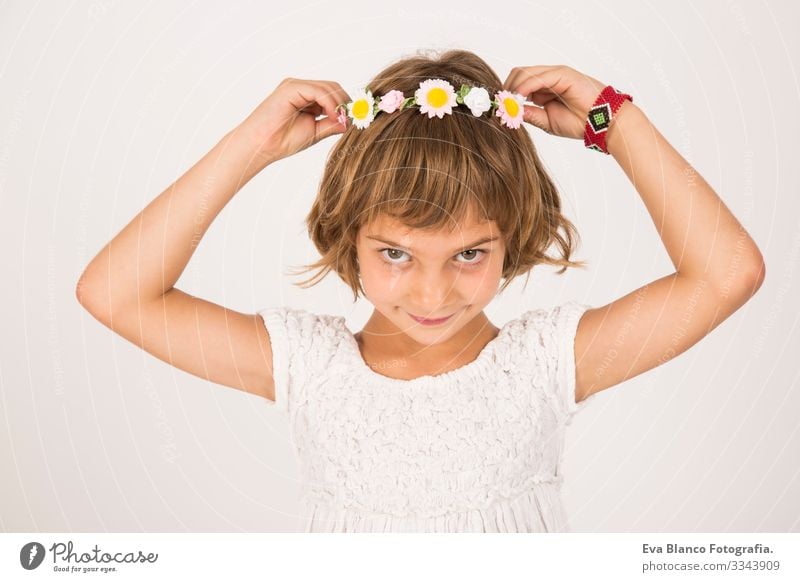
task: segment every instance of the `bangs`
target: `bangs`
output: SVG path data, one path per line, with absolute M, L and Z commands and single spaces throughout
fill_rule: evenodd
M 520 188 L 503 177 L 508 168 L 508 156 L 503 156 L 487 145 L 503 139 L 504 128 L 485 119 L 476 118 L 469 113 L 455 112 L 441 119 L 419 114 L 409 114 L 377 127 L 370 127 L 373 132 L 364 147 L 356 147 L 362 154 L 356 165 L 356 172 L 361 178 L 351 184 L 352 190 L 343 196 L 359 203 L 358 227 L 372 222 L 381 214 L 387 214 L 411 228 L 454 230 L 469 217 L 479 222 L 495 220 L 502 231 L 512 229 L 514 217 L 519 215 L 519 209 L 514 203 Z M 490 141 L 480 134 L 495 133 Z M 506 148 L 512 146 L 511 140 L 507 138 Z

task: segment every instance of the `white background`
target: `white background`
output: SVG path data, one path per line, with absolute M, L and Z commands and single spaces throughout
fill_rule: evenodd
M 286 77 L 335 80 L 351 93 L 389 63 L 420 48 L 465 48 L 480 54 L 504 80 L 512 66 L 564 63 L 629 93 L 663 134 L 708 181 L 757 242 L 767 262 L 767 279 L 756 297 L 692 349 L 668 363 L 603 393 L 574 420 L 567 434 L 564 498 L 572 530 L 591 532 L 782 532 L 799 530 L 800 502 L 798 411 L 798 261 L 800 257 L 798 36 L 798 10 L 793 2 L 456 2 L 433 7 L 409 2 L 97 2 L 6 2 L 0 5 L 0 172 L 2 267 L 0 383 L 0 531 L 294 531 L 297 510 L 297 472 L 286 419 L 261 398 L 203 381 L 155 359 L 96 322 L 75 300 L 77 278 L 100 248 L 242 119 Z M 347 316 L 350 330 L 360 330 L 372 308 L 363 300 L 353 306 L 349 289 L 332 277 L 308 291 L 294 286 L 285 269 L 317 259 L 303 224 L 334 137 L 264 170 L 231 201 L 209 230 L 176 287 L 244 313 L 279 304 Z M 486 312 L 498 327 L 524 310 L 576 300 L 598 307 L 674 270 L 639 196 L 613 159 L 527 126 L 560 190 L 566 214 L 579 228 L 582 244 L 574 258 L 589 260 L 590 268 L 555 276 L 554 269 L 538 268 L 524 291 L 516 281 Z

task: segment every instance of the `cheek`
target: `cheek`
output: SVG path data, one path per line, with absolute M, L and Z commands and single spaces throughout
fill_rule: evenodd
M 502 277 L 503 255 L 499 253 L 493 253 L 486 257 L 481 267 L 474 269 L 465 268 L 463 271 L 472 284 L 484 286 L 493 284 Z
M 402 269 L 387 267 L 381 260 L 372 258 L 365 260 L 360 266 L 360 272 L 362 285 L 368 296 L 381 299 L 385 299 L 399 293 L 401 289 L 402 275 Z
M 471 302 L 478 303 L 483 303 L 491 299 L 496 293 L 499 283 L 499 277 L 492 271 L 484 270 L 479 273 L 474 273 L 467 277 L 461 277 L 459 283 L 460 294 L 470 298 Z
M 459 288 L 464 289 L 464 294 L 472 296 L 476 303 L 493 298 L 496 294 L 501 282 L 503 264 L 502 260 L 489 260 L 483 268 L 473 270 L 465 269 L 462 276 L 459 279 Z

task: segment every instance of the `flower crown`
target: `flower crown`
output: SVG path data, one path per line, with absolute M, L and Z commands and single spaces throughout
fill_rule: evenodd
M 446 114 L 452 114 L 452 108 L 462 104 L 469 108 L 474 117 L 480 117 L 487 111 L 492 115 L 500 117 L 501 124 L 513 129 L 519 128 L 523 120 L 525 96 L 505 90 L 496 92 L 493 101 L 485 88 L 462 85 L 457 93 L 449 82 L 441 79 L 428 79 L 421 82 L 413 97 L 406 98 L 400 90 L 392 90 L 377 99 L 367 87 L 358 91 L 352 101 L 338 105 L 335 110 L 339 112 L 337 120 L 346 127 L 348 116 L 359 130 L 367 128 L 379 112 L 391 113 L 418 106 L 421 114 L 427 113 L 429 118 L 436 116 L 441 119 Z

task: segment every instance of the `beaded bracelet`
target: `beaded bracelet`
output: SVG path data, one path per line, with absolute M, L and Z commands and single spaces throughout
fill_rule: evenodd
M 626 100 L 633 102 L 633 98 L 629 95 L 619 92 L 609 84 L 600 93 L 589 111 L 584 132 L 584 143 L 586 147 L 609 155 L 606 142 L 606 135 L 610 125 L 622 103 Z

